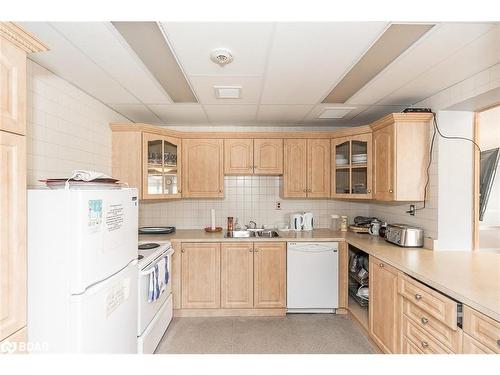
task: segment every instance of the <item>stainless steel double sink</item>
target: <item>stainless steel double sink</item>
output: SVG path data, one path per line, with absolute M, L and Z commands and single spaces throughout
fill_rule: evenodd
M 229 231 L 225 233 L 225 238 L 275 238 L 280 237 L 279 233 L 275 230 L 263 229 L 265 230 L 247 230 Z

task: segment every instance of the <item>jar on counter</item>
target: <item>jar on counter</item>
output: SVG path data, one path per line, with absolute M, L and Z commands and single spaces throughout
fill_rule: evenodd
M 346 216 L 341 216 L 341 229 L 339 229 L 343 232 L 346 232 L 348 228 L 348 217 Z
M 330 229 L 333 231 L 340 231 L 341 227 L 341 220 L 340 215 L 338 215 L 332 214 L 331 217 Z

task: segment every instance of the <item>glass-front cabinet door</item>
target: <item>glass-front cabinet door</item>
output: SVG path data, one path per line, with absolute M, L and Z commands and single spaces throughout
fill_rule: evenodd
M 148 133 L 143 133 L 143 161 L 144 159 L 142 199 L 158 199 L 181 198 L 181 176 L 180 165 L 181 152 L 180 148 L 181 140 L 176 138 L 166 137 Z
M 333 181 L 332 188 L 332 197 L 355 199 L 372 199 L 371 186 L 372 183 L 371 178 L 371 134 L 363 134 L 358 136 L 334 139 L 332 141 L 332 148 L 333 170 L 332 177 Z

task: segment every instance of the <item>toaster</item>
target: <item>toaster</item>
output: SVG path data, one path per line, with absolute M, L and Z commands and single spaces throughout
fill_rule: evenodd
M 386 229 L 385 236 L 386 241 L 397 245 L 403 247 L 423 247 L 424 238 L 423 233 L 423 229 L 409 226 L 404 224 L 389 224 Z

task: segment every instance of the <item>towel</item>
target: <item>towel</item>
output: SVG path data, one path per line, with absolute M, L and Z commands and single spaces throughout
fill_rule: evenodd
M 166 289 L 169 280 L 168 263 L 168 257 L 166 256 L 159 261 L 154 267 L 152 271 L 149 275 L 149 280 L 148 301 L 149 303 L 156 301 Z
M 85 170 L 73 170 L 72 174 L 70 178 L 70 179 L 84 181 L 91 181 L 100 178 L 112 178 L 105 174 L 100 172 Z

